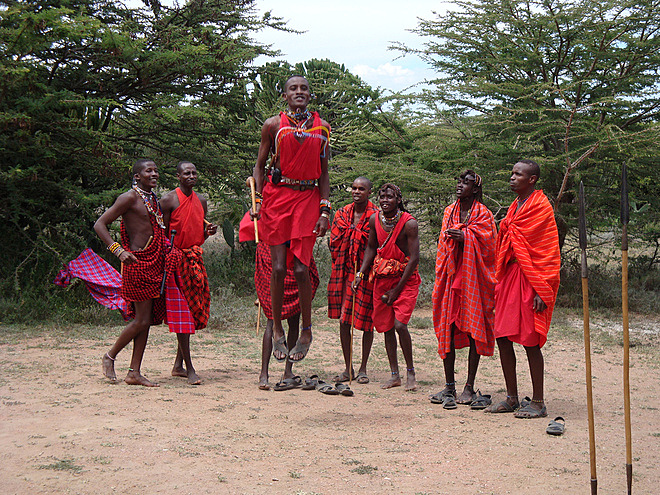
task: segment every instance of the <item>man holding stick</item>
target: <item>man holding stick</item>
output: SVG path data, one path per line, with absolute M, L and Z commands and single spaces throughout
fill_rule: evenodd
M 547 416 L 543 387 L 544 363 L 541 349 L 546 341 L 559 285 L 560 253 L 557 228 L 552 206 L 541 190 L 535 190 L 540 174 L 540 167 L 533 160 L 520 160 L 513 167 L 509 187 L 518 195 L 509 208 L 505 219 L 501 222 L 497 240 L 497 246 L 494 335 L 497 341 L 507 392 L 507 399 L 486 408 L 486 412 L 497 413 L 515 412 L 517 418 L 538 418 Z M 513 347 L 514 342 L 524 346 L 528 358 L 533 389 L 532 402 L 519 409 L 515 353 Z
M 157 165 L 151 160 L 139 159 L 133 167 L 134 184 L 132 189 L 118 197 L 114 204 L 95 222 L 94 230 L 111 252 L 117 256 L 122 264 L 122 281 L 121 296 L 130 303 L 129 315 L 134 317 L 121 333 L 113 346 L 102 358 L 104 375 L 112 381 L 116 381 L 114 363 L 117 355 L 129 342 L 134 341 L 133 353 L 128 373 L 125 379 L 126 384 L 153 387 L 159 386 L 141 375 L 140 368 L 148 337 L 150 324 L 160 324 L 165 316 L 165 300 L 160 294 L 162 280 L 166 265 L 166 245 L 165 226 L 157 199 L 153 190 L 156 186 L 159 175 Z M 121 216 L 121 244 L 113 241 L 107 226 Z M 175 265 L 176 249 L 167 261 L 168 265 Z
M 266 120 L 262 128 L 260 147 L 253 174 L 256 185 L 256 193 L 259 200 L 251 214 L 253 218 L 261 218 L 259 235 L 270 248 L 273 267 L 270 288 L 273 316 L 273 355 L 278 360 L 289 359 L 296 362 L 305 358 L 312 343 L 311 316 L 312 293 L 309 272 L 309 266 L 316 237 L 325 235 L 329 225 L 330 211 L 328 166 L 330 125 L 319 117 L 317 112 L 311 112 L 306 108 L 311 98 L 309 84 L 304 77 L 295 75 L 285 82 L 283 97 L 288 107 L 287 111 Z M 294 347 L 289 351 L 281 321 L 282 303 L 287 266 L 292 266 L 298 286 L 303 327 Z M 272 152 L 270 181 L 265 175 L 266 162 Z
M 164 222 L 168 231 L 175 230 L 177 234 L 174 239 L 174 245 L 182 251 L 181 262 L 178 271 L 182 291 L 194 320 L 194 330 L 206 328 L 210 313 L 210 293 L 207 274 L 204 266 L 202 245 L 206 238 L 217 233 L 217 226 L 206 221 L 207 209 L 207 200 L 192 189 L 197 183 L 198 176 L 196 166 L 190 162 L 183 161 L 178 163 L 176 176 L 179 181 L 179 187 L 163 196 L 160 203 L 162 209 Z M 201 381 L 192 364 L 190 352 L 190 333 L 177 333 L 177 353 L 172 371 L 172 376 L 186 377 L 190 385 L 199 385 Z
M 351 187 L 353 202 L 339 209 L 334 218 L 331 230 L 329 245 L 332 258 L 332 271 L 328 285 L 328 318 L 340 320 L 340 338 L 345 364 L 345 370 L 333 378 L 333 382 L 345 382 L 354 379 L 361 384 L 369 383 L 367 372 L 367 363 L 374 338 L 372 317 L 373 307 L 373 285 L 367 281 L 357 286 L 357 290 L 354 294 L 351 289 L 355 274 L 355 266 L 361 266 L 369 235 L 369 218 L 378 211 L 374 204 L 369 199 L 372 188 L 372 182 L 364 177 L 357 177 Z M 352 355 L 351 325 L 362 332 L 362 361 L 356 377 L 352 366 Z

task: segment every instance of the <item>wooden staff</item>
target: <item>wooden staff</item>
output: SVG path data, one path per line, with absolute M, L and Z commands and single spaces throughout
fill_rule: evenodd
M 167 265 L 165 264 L 163 276 L 161 284 L 160 293 L 161 297 L 163 295 L 165 291 L 165 287 L 168 274 L 167 273 Z M 172 229 L 171 232 L 170 242 L 170 246 L 169 251 L 171 252 L 173 248 L 173 243 L 175 236 L 177 232 L 175 229 Z
M 622 168 L 621 201 L 622 245 L 622 304 L 623 326 L 623 345 L 624 349 L 623 364 L 623 376 L 625 423 L 627 491 L 629 495 L 632 493 L 632 454 L 631 421 L 630 386 L 629 377 L 629 322 L 628 299 L 628 249 L 627 226 L 629 219 L 628 185 L 627 174 L 627 166 L 625 163 Z
M 352 356 L 353 358 L 353 344 L 355 321 L 355 309 L 356 291 L 353 291 L 352 300 L 352 317 L 351 330 L 350 341 L 349 360 L 350 364 L 349 371 L 349 386 L 352 385 L 353 369 Z M 354 281 L 357 274 L 357 253 L 354 265 Z
M 590 339 L 589 318 L 588 283 L 588 270 L 586 252 L 587 239 L 586 230 L 586 215 L 585 208 L 584 187 L 582 182 L 580 182 L 579 195 L 579 246 L 581 250 L 581 271 L 583 303 L 584 338 L 585 348 L 586 380 L 588 415 L 590 457 L 591 477 L 591 491 L 592 495 L 596 495 L 597 491 L 596 458 L 594 412 L 593 405 L 592 382 Z
M 255 181 L 253 176 L 251 176 L 246 179 L 246 184 L 250 187 L 251 193 L 252 212 L 256 212 L 256 196 Z M 261 312 L 261 307 L 260 300 L 258 300 L 257 307 L 258 307 L 258 311 L 256 327 L 256 335 L 259 335 L 260 320 Z M 255 241 L 258 245 L 259 242 L 258 229 L 258 222 L 257 218 L 254 218 Z

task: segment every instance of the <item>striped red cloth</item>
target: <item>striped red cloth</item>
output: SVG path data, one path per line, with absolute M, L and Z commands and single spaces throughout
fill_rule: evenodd
M 272 263 L 270 253 L 270 248 L 267 244 L 258 243 L 256 251 L 255 276 L 254 277 L 257 295 L 265 314 L 268 319 L 272 319 L 272 310 L 270 288 L 270 284 L 272 269 Z M 285 320 L 301 312 L 300 311 L 297 282 L 293 273 L 292 267 L 288 267 L 285 279 L 281 319 Z M 319 285 L 319 277 L 317 268 L 313 256 L 310 261 L 309 272 L 312 289 L 312 298 L 314 298 L 317 289 Z
M 492 213 L 482 203 L 475 201 L 466 224 L 460 221 L 460 201 L 456 202 L 445 209 L 442 224 L 442 232 L 439 239 L 436 260 L 436 276 L 432 296 L 434 329 L 438 340 L 438 352 L 443 360 L 451 350 L 452 328 L 453 318 L 452 309 L 458 306 L 457 328 L 454 335 L 454 348 L 458 349 L 469 346 L 468 334 L 475 340 L 476 350 L 479 355 L 492 356 L 494 349 L 493 321 L 495 274 L 495 252 L 497 231 Z M 464 234 L 463 250 L 459 243 L 443 234 L 447 228 L 461 229 Z M 460 287 L 455 287 L 458 280 Z
M 355 266 L 361 266 L 369 235 L 369 218 L 378 211 L 370 200 L 357 225 L 353 225 L 353 221 L 355 206 L 353 202 L 339 209 L 334 216 L 330 234 L 329 245 L 332 261 L 332 270 L 328 285 L 328 316 L 332 319 L 339 319 L 342 324 L 352 324 L 353 316 L 353 293 L 350 287 L 354 279 Z M 373 309 L 373 284 L 364 279 L 358 286 L 355 296 L 355 329 L 369 331 L 373 329 L 372 313 Z
M 107 262 L 99 256 L 90 248 L 86 248 L 77 258 L 69 262 L 57 275 L 54 281 L 57 286 L 66 287 L 71 283 L 71 277 L 76 277 L 84 281 L 92 297 L 100 304 L 112 310 L 119 310 L 125 320 L 129 321 L 128 310 L 128 304 L 120 295 L 122 280 L 120 274 Z
M 498 283 L 503 280 L 509 262 L 516 260 L 525 278 L 547 306 L 546 311 L 534 313 L 534 329 L 540 336 L 541 347 L 546 341 L 559 286 L 561 261 L 557 227 L 552 206 L 541 190 L 535 190 L 516 212 L 518 204 L 517 198 L 510 206 L 505 219 L 501 221 L 497 242 L 496 276 Z M 507 297 L 507 295 L 498 292 L 498 297 Z M 499 337 L 498 328 L 495 328 L 495 336 Z
M 202 329 L 207 326 L 210 314 L 210 292 L 207 273 L 204 265 L 203 254 L 203 249 L 199 245 L 195 245 L 187 249 L 181 249 L 182 253 L 181 262 L 179 266 L 179 279 L 181 290 L 187 301 L 189 308 L 194 320 L 194 326 L 196 330 Z

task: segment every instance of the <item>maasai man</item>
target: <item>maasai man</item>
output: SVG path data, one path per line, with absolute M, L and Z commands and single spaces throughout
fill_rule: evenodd
M 204 266 L 202 245 L 206 238 L 217 233 L 217 226 L 207 221 L 207 200 L 193 189 L 197 182 L 198 176 L 196 166 L 190 162 L 182 161 L 177 166 L 176 176 L 179 181 L 179 187 L 163 196 L 160 202 L 168 238 L 171 230 L 175 230 L 174 245 L 182 251 L 181 263 L 178 268 L 178 273 L 182 291 L 194 320 L 194 330 L 206 328 L 210 313 L 210 293 L 207 274 Z M 190 333 L 177 333 L 177 353 L 172 371 L 172 376 L 186 377 L 190 385 L 199 385 L 201 381 L 192 364 L 190 352 Z
M 482 178 L 472 170 L 467 170 L 460 175 L 456 189 L 457 201 L 445 208 L 436 257 L 436 277 L 432 295 L 434 328 L 438 341 L 438 352 L 443 361 L 446 383 L 445 388 L 431 398 L 432 402 L 441 403 L 448 409 L 455 409 L 457 404 L 471 404 L 476 397 L 474 383 L 481 354 L 490 357 L 494 352 L 493 321 L 495 274 L 495 244 L 497 232 L 493 215 L 482 202 Z M 455 349 L 469 347 L 467 380 L 461 395 L 457 399 L 454 373 Z
M 153 191 L 159 177 L 157 165 L 151 160 L 139 159 L 133 167 L 134 184 L 132 189 L 120 195 L 115 202 L 95 223 L 94 230 L 110 251 L 118 257 L 122 264 L 122 281 L 121 296 L 132 304 L 135 316 L 122 332 L 113 346 L 102 358 L 104 375 L 115 382 L 114 362 L 118 353 L 133 339 L 134 344 L 130 367 L 124 382 L 133 385 L 141 385 L 149 387 L 159 386 L 141 375 L 140 368 L 151 324 L 161 324 L 165 314 L 165 301 L 160 296 L 160 288 L 166 264 L 166 246 L 165 226 L 157 198 Z M 113 241 L 107 226 L 121 216 L 121 244 Z M 173 267 L 178 261 L 174 257 L 167 264 Z
M 329 243 L 332 260 L 332 271 L 328 285 L 328 318 L 340 320 L 340 340 L 345 363 L 345 370 L 332 379 L 336 382 L 345 382 L 353 379 L 362 384 L 370 383 L 367 373 L 367 364 L 373 341 L 373 323 L 372 319 L 373 303 L 372 285 L 367 281 L 358 285 L 355 296 L 351 289 L 357 267 L 361 266 L 369 235 L 369 218 L 378 211 L 369 198 L 372 187 L 371 181 L 364 177 L 358 177 L 352 184 L 351 190 L 353 198 L 353 202 L 337 210 L 332 225 Z M 351 328 L 355 317 L 354 328 L 362 331 L 362 360 L 357 376 L 351 366 Z
M 352 287 L 355 292 L 372 264 L 369 281 L 373 283 L 373 322 L 377 331 L 385 334 L 385 343 L 392 376 L 381 388 L 389 388 L 400 386 L 401 382 L 397 358 L 397 333 L 407 367 L 406 390 L 416 390 L 416 384 L 411 337 L 407 326 L 415 306 L 421 281 L 417 268 L 419 259 L 418 223 L 404 208 L 401 190 L 393 184 L 385 183 L 379 190 L 380 214 L 372 215 L 369 221 L 370 229 L 369 238 L 362 265 L 356 276 Z
M 288 110 L 266 120 L 263 126 L 258 156 L 253 173 L 255 180 L 258 199 L 255 211 L 250 214 L 256 218 L 261 217 L 260 238 L 271 247 L 271 255 L 273 267 L 270 288 L 273 313 L 273 356 L 279 360 L 289 359 L 295 362 L 302 360 L 306 355 L 312 342 L 311 317 L 312 292 L 309 271 L 309 266 L 316 237 L 325 235 L 329 225 L 330 211 L 328 166 L 330 125 L 319 117 L 318 112 L 310 112 L 307 108 L 311 95 L 308 82 L 303 76 L 292 76 L 285 83 L 283 97 L 287 104 Z M 292 265 L 298 286 L 303 327 L 294 349 L 288 349 L 281 321 L 281 311 L 287 265 Z M 266 161 L 272 152 L 270 180 L 266 181 L 265 172 Z
M 485 411 L 494 413 L 515 412 L 515 416 L 521 418 L 535 418 L 547 416 L 543 390 L 544 364 L 541 348 L 546 342 L 559 285 L 560 253 L 557 228 L 552 206 L 541 190 L 535 190 L 540 174 L 540 166 L 532 160 L 522 160 L 514 164 L 509 186 L 517 195 L 501 224 L 497 239 L 497 246 L 494 335 L 497 341 L 507 392 L 506 400 L 488 407 Z M 515 353 L 513 347 L 513 342 L 523 345 L 528 359 L 533 389 L 532 402 L 519 409 Z

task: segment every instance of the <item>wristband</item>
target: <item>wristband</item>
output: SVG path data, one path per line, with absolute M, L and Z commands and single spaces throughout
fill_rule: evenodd
M 330 209 L 331 211 L 332 207 L 331 202 L 327 199 L 321 199 L 320 202 L 320 206 L 322 207 L 324 206 Z
M 328 212 L 323 211 L 320 215 L 322 217 L 327 218 L 325 219 L 330 220 L 330 216 Z
M 364 273 L 360 271 L 361 272 L 357 272 L 355 276 L 356 278 L 363 279 L 364 277 Z

